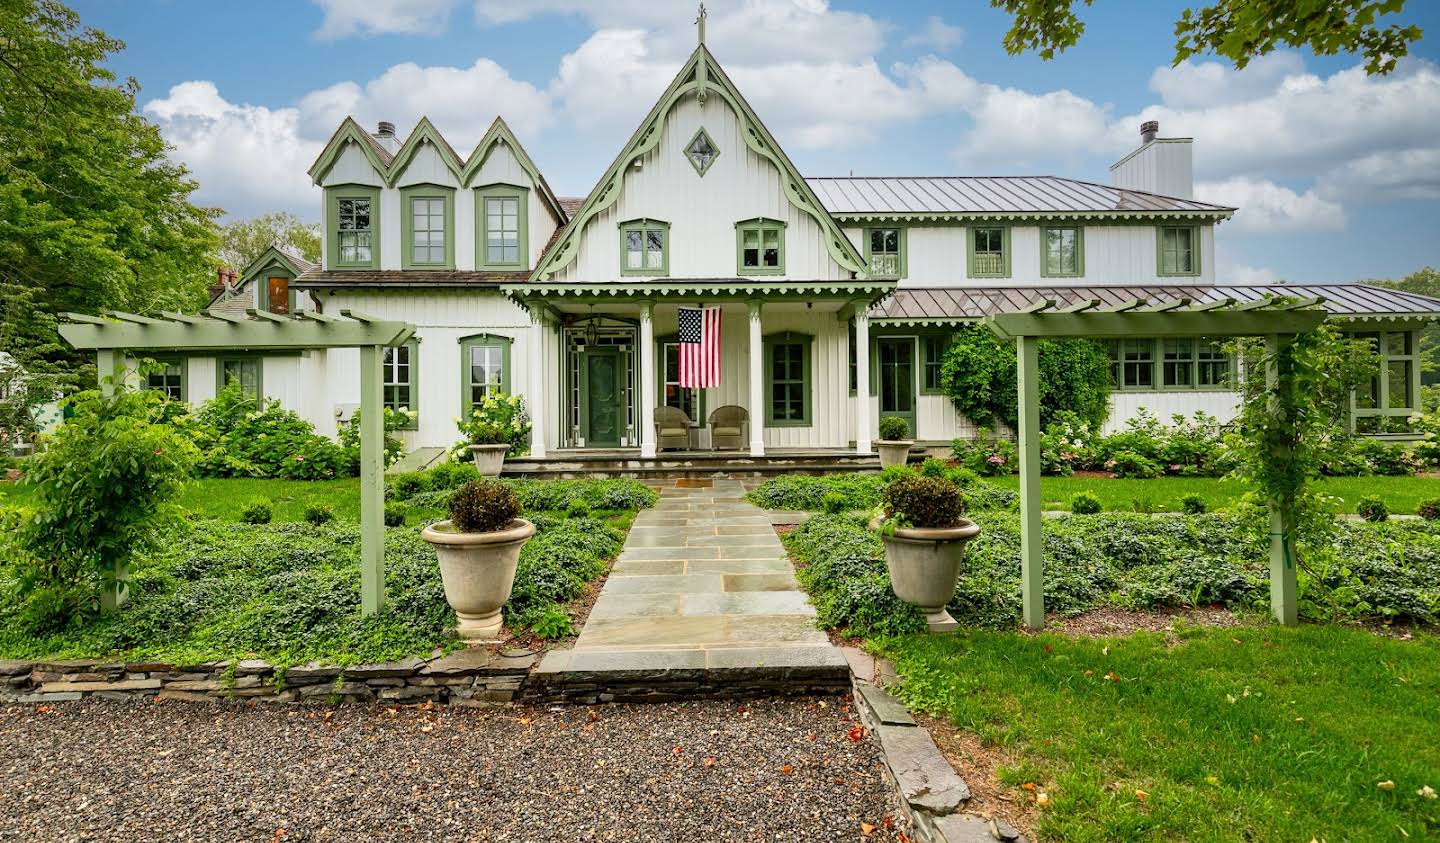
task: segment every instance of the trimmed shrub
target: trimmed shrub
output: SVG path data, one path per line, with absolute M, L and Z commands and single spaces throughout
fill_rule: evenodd
M 582 497 L 575 497 L 570 500 L 566 507 L 566 515 L 570 518 L 586 518 L 590 517 L 591 509 L 587 501 Z
M 407 500 L 420 493 L 431 490 L 430 476 L 424 473 L 409 473 L 396 476 L 390 482 L 387 491 L 390 496 L 399 500 Z
M 403 503 L 395 502 L 387 502 L 385 506 L 383 519 L 386 527 L 402 527 L 405 525 L 407 516 L 407 508 Z
M 503 483 L 493 480 L 480 480 L 467 483 L 455 491 L 449 503 L 450 520 L 457 530 L 468 533 L 495 532 L 504 529 L 519 516 L 522 510 L 521 502 L 515 492 Z
M 1375 523 L 1387 521 L 1389 517 L 1388 507 L 1379 496 L 1366 496 L 1357 501 L 1356 512 L 1364 521 Z
M 960 519 L 964 511 L 964 498 L 959 488 L 948 480 L 919 476 L 912 476 L 894 481 L 883 489 L 882 496 L 889 516 L 900 526 L 926 528 L 945 528 L 954 526 Z
M 927 477 L 940 478 L 947 478 L 951 469 L 947 463 L 935 457 L 927 457 L 922 463 L 918 470 L 920 474 Z
M 1208 511 L 1208 506 L 1204 498 L 1196 494 L 1189 494 L 1182 497 L 1180 502 L 1181 510 L 1187 514 L 1194 515 L 1204 514 Z
M 273 518 L 273 511 L 271 505 L 267 502 L 256 502 L 245 507 L 239 515 L 239 519 L 242 523 L 251 524 L 269 524 Z
M 313 525 L 318 526 L 326 524 L 335 520 L 335 516 L 333 507 L 323 504 L 310 504 L 306 509 L 303 515 L 305 521 Z
M 1432 498 L 1420 502 L 1417 507 L 1417 515 L 1427 521 L 1435 521 L 1440 520 L 1440 498 Z
M 1103 506 L 1099 498 L 1090 492 L 1080 492 L 1072 497 L 1070 506 L 1072 514 L 1083 515 L 1092 515 L 1102 512 Z
M 843 493 L 836 491 L 832 491 L 826 493 L 823 499 L 823 511 L 829 514 L 840 514 L 846 511 L 848 502 L 847 498 Z
M 1102 464 L 1105 469 L 1112 472 L 1114 477 L 1121 478 L 1148 479 L 1160 476 L 1163 472 L 1160 466 L 1146 457 L 1133 451 L 1123 450 L 1113 454 Z
M 907 440 L 910 433 L 909 423 L 904 418 L 893 416 L 889 416 L 880 419 L 878 426 L 879 439 L 885 441 Z

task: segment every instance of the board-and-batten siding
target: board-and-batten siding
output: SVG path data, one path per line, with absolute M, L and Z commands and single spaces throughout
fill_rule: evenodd
M 770 161 L 750 151 L 742 138 L 740 123 L 726 101 L 713 96 L 702 109 L 691 97 L 668 112 L 659 144 L 642 158 L 642 167 L 627 166 L 620 198 L 586 225 L 580 236 L 576 260 L 556 274 L 557 280 L 594 282 L 620 278 L 620 223 L 641 217 L 669 222 L 669 277 L 732 278 L 737 274 L 735 222 L 763 217 L 785 221 L 785 275 L 769 277 L 836 280 L 850 277 L 829 255 L 821 226 L 787 200 L 779 171 Z M 682 151 L 702 125 L 721 152 L 702 179 Z
M 507 184 L 528 188 L 528 243 L 529 261 L 527 268 L 533 267 L 557 228 L 557 222 L 552 212 L 542 199 L 540 191 L 508 145 L 499 144 L 494 146 L 471 180 L 471 187 L 476 189 L 495 184 Z M 473 269 L 481 245 L 474 241 L 476 200 L 473 194 L 467 197 L 469 224 L 457 223 L 457 230 L 462 233 L 460 244 L 471 241 L 470 264 L 461 269 Z
M 1198 410 L 1217 417 L 1222 424 L 1234 419 L 1240 409 L 1240 396 L 1238 392 L 1221 390 L 1201 391 L 1178 391 L 1155 391 L 1113 392 L 1111 398 L 1111 413 L 1101 430 L 1107 434 L 1125 430 L 1126 421 L 1134 416 L 1142 407 L 1157 417 L 1168 426 L 1176 413 L 1191 418 Z

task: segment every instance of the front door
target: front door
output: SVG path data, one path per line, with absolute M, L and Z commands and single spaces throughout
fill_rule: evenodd
M 600 348 L 581 352 L 581 412 L 582 432 L 586 447 L 619 447 L 624 431 L 624 375 L 620 350 Z
M 895 416 L 905 419 L 913 436 L 916 430 L 916 369 L 915 365 L 916 353 L 915 339 L 911 337 L 899 338 L 877 338 L 879 409 L 880 417 Z

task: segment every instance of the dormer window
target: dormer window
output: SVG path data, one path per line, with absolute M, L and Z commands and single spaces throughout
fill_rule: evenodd
M 379 269 L 379 188 L 360 185 L 343 185 L 327 189 L 328 262 L 331 268 Z
M 371 261 L 373 205 L 370 199 L 352 198 L 339 200 L 339 229 L 340 261 L 344 263 L 363 263 Z
M 402 269 L 454 269 L 453 209 L 455 189 L 438 185 L 420 184 L 401 188 L 401 212 L 403 216 L 403 238 Z
M 1158 275 L 1199 275 L 1199 259 L 1198 250 L 1199 232 L 1196 226 L 1162 226 L 1157 231 L 1158 261 Z
M 641 219 L 621 223 L 621 275 L 659 276 L 668 273 L 668 237 L 669 223 L 656 220 Z
M 702 127 L 695 135 L 685 149 L 685 155 L 699 175 L 703 177 L 720 153 L 718 148 Z
M 527 233 L 528 189 L 509 185 L 490 185 L 477 191 L 477 229 L 479 264 L 484 269 L 519 269 L 528 268 L 530 260 L 528 252 Z

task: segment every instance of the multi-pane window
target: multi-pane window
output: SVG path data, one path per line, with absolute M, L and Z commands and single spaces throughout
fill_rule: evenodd
M 418 196 L 410 198 L 411 227 L 410 261 L 416 264 L 445 264 L 447 255 L 445 198 L 437 196 Z
M 1408 417 L 1417 410 L 1419 382 L 1415 332 L 1406 331 L 1378 331 L 1352 335 L 1354 339 L 1367 340 L 1379 358 L 1377 368 L 1367 384 L 1355 391 L 1353 405 L 1356 431 L 1366 433 L 1401 432 L 1409 429 Z
M 465 344 L 464 351 L 466 386 L 466 398 L 469 405 L 481 402 L 490 396 L 505 391 L 508 349 L 507 345 L 497 342 L 473 341 Z
M 621 231 L 622 259 L 622 274 L 645 275 L 661 275 L 668 271 L 667 249 L 668 225 L 662 222 L 641 220 L 624 224 Z
M 223 388 L 233 382 L 239 382 L 243 396 L 258 400 L 261 395 L 261 360 L 257 358 L 222 358 L 219 362 L 219 386 Z
M 1191 386 L 1194 369 L 1195 338 L 1167 338 L 1162 341 L 1162 384 L 1167 387 Z
M 1115 386 L 1122 389 L 1146 389 L 1153 388 L 1155 384 L 1155 344 L 1152 338 L 1111 340 L 1112 370 L 1112 379 Z
M 680 386 L 680 346 L 676 343 L 666 343 L 662 346 L 664 363 L 662 391 L 662 405 L 680 409 L 693 421 L 701 421 L 700 390 Z
M 336 209 L 338 260 L 342 264 L 363 264 L 372 262 L 372 239 L 374 235 L 371 198 L 338 198 Z
M 929 392 L 942 392 L 943 382 L 942 375 L 944 354 L 948 346 L 949 337 L 942 335 L 926 335 L 921 338 L 922 358 L 922 391 Z
M 1201 341 L 1197 349 L 1196 356 L 1196 385 L 1200 387 L 1227 387 L 1230 368 L 1230 356 L 1219 342 Z
M 1163 275 L 1191 275 L 1198 274 L 1198 230 L 1190 226 L 1166 226 L 1158 229 L 1159 249 L 1159 273 Z
M 1111 341 L 1112 380 L 1116 388 L 1129 390 L 1161 388 L 1170 389 L 1226 389 L 1230 368 L 1230 356 L 1219 343 L 1201 338 L 1140 338 Z
M 410 412 L 414 411 L 414 370 L 416 347 L 408 344 L 396 347 L 385 348 L 382 366 L 383 389 L 382 396 L 384 406 L 392 410 Z
M 810 424 L 810 388 L 809 337 L 792 334 L 785 334 L 768 340 L 765 347 L 768 385 L 767 423 L 778 426 Z
M 738 272 L 743 275 L 779 274 L 784 272 L 784 223 L 770 220 L 756 220 L 749 222 L 737 224 Z
M 1077 276 L 1082 274 L 1082 230 L 1078 227 L 1051 227 L 1043 229 L 1042 244 L 1044 250 L 1042 267 L 1044 276 Z
M 492 265 L 509 264 L 518 264 L 522 262 L 520 251 L 520 196 L 488 196 L 484 199 L 485 235 L 485 262 Z
M 1004 227 L 979 227 L 970 229 L 969 241 L 970 277 L 1002 277 L 1009 275 L 1009 264 L 1006 252 L 1008 232 Z
M 182 365 L 181 361 L 161 361 L 162 368 L 152 371 L 146 376 L 147 388 L 161 393 L 168 399 L 179 401 L 184 401 L 184 382 Z
M 867 230 L 867 244 L 870 272 L 874 275 L 885 277 L 901 277 L 904 273 L 904 260 L 903 256 L 904 238 L 902 230 L 897 228 L 879 228 Z
M 685 155 L 699 175 L 703 177 L 720 153 L 719 149 L 702 127 L 685 148 Z

